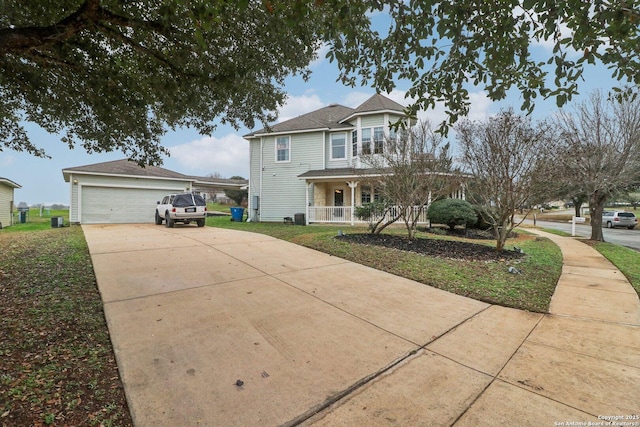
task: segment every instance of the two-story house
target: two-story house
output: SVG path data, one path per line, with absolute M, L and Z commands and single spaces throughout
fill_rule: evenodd
M 306 223 L 321 222 L 336 222 L 355 223 L 354 207 L 376 199 L 375 188 L 365 184 L 363 178 L 368 172 L 361 159 L 362 155 L 374 154 L 382 150 L 385 135 L 389 135 L 390 125 L 401 120 L 409 121 L 402 105 L 377 93 L 355 109 L 335 104 L 310 112 L 244 136 L 250 142 L 249 221 L 281 221 L 285 218 L 304 217 Z

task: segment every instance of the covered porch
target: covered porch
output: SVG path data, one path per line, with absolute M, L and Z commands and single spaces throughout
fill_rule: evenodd
M 356 217 L 356 208 L 378 200 L 380 195 L 372 184 L 375 180 L 375 175 L 365 173 L 361 170 L 349 169 L 324 169 L 326 170 L 309 171 L 298 177 L 305 180 L 306 196 L 306 223 L 333 223 L 354 225 L 359 224 L 366 224 L 370 220 L 363 220 Z M 427 212 L 428 206 L 412 208 L 420 210 L 418 224 L 428 224 Z M 464 185 L 450 194 L 451 198 L 465 199 Z M 397 216 L 397 206 L 387 213 L 387 217 Z M 373 221 L 384 219 L 373 217 Z

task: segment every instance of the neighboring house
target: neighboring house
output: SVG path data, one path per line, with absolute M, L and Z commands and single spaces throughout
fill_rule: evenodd
M 14 200 L 14 190 L 21 187 L 20 185 L 6 178 L 0 177 L 0 228 L 7 227 L 13 224 Z
M 65 182 L 70 183 L 70 199 L 69 222 L 85 224 L 106 223 L 137 223 L 154 222 L 155 204 L 169 193 L 192 192 L 203 192 L 211 188 L 239 188 L 246 185 L 246 181 L 242 182 L 205 177 L 190 176 L 155 166 L 140 167 L 137 163 L 124 159 L 120 160 L 69 168 L 62 171 Z
M 361 159 L 362 155 L 374 154 L 382 150 L 385 136 L 390 134 L 390 125 L 401 120 L 408 124 L 410 120 L 405 114 L 403 106 L 380 94 L 376 94 L 355 109 L 335 104 L 320 109 L 251 133 L 244 136 L 250 143 L 249 218 L 253 221 L 282 221 L 286 217 L 293 217 L 297 214 L 305 214 L 306 222 L 355 222 L 354 207 L 372 201 L 377 197 L 375 189 L 362 182 L 367 170 Z M 460 192 L 453 197 L 465 197 Z

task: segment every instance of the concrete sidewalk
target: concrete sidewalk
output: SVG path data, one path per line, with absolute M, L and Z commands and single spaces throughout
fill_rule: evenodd
M 640 307 L 636 293 L 617 271 L 592 252 L 577 252 L 589 247 L 573 239 L 548 236 L 560 243 L 567 263 L 552 302 L 552 314 L 546 316 L 485 304 L 259 234 L 210 228 L 182 227 L 171 229 L 150 225 L 83 225 L 132 415 L 137 426 L 353 425 L 553 425 L 562 422 L 598 421 L 598 416 L 637 414 L 640 397 Z

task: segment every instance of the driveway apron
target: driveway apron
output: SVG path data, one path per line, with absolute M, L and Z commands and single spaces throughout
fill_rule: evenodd
M 597 421 L 600 416 L 637 414 L 640 397 L 640 313 L 637 295 L 624 280 L 612 289 L 608 277 L 597 282 L 597 274 L 567 264 L 552 303 L 552 314 L 542 315 L 490 305 L 439 290 L 290 243 L 259 234 L 207 227 L 183 226 L 170 229 L 149 224 L 83 226 L 104 304 L 105 314 L 133 419 L 136 426 L 371 425 L 480 425 L 484 424 L 545 425 L 570 421 Z M 570 252 L 583 243 L 564 238 L 574 243 L 561 248 Z M 601 293 L 593 297 L 585 292 L 593 288 Z

